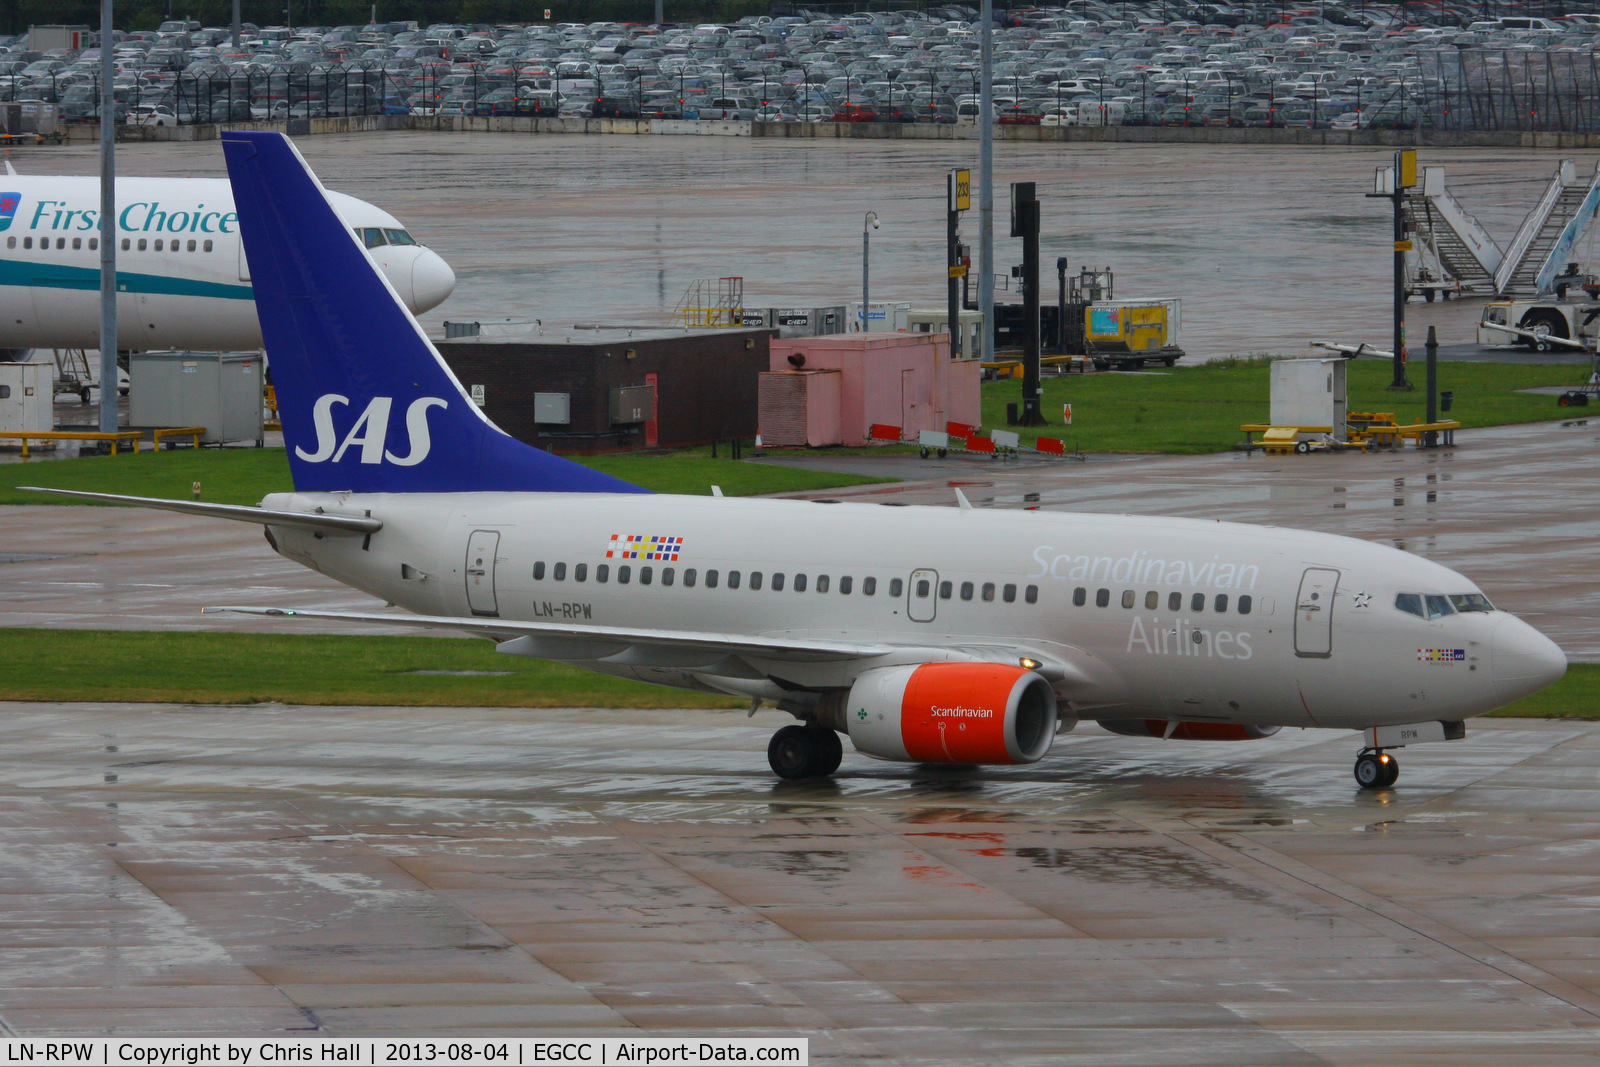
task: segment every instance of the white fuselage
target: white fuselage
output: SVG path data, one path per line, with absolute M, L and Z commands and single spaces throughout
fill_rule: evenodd
M 1497 708 L 1560 677 L 1566 659 L 1544 635 L 1501 610 L 1456 612 L 1432 620 L 1397 609 L 1397 593 L 1448 596 L 1478 593 L 1473 583 L 1443 566 L 1394 549 L 1334 535 L 1184 519 L 672 496 L 466 493 L 458 494 L 282 494 L 266 498 L 266 507 L 378 518 L 385 526 L 367 539 L 272 527 L 280 553 L 352 586 L 421 614 L 875 642 L 906 650 L 869 662 L 743 662 L 708 669 L 603 646 L 583 655 L 552 655 L 590 668 L 662 684 L 779 700 L 795 689 L 837 689 L 867 667 L 950 658 L 994 659 L 996 647 L 1036 661 L 1075 715 L 1093 719 L 1149 718 L 1263 725 L 1352 727 L 1461 719 Z M 677 559 L 622 558 L 628 535 L 669 540 Z M 469 542 L 488 574 L 468 575 Z
M 246 350 L 262 347 L 262 337 L 229 182 L 223 179 L 121 178 L 116 182 L 119 349 Z M 97 348 L 100 342 L 99 179 L 90 177 L 0 175 L 0 348 Z M 368 237 L 369 252 L 411 312 L 420 314 L 442 302 L 454 288 L 454 274 L 438 255 L 411 240 L 400 221 L 369 203 L 332 191 L 329 199 L 345 223 Z

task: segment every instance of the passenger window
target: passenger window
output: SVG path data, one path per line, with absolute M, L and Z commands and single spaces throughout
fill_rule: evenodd
M 154 240 L 153 251 L 158 252 L 163 251 L 163 239 L 158 238 Z
M 895 578 L 890 581 L 889 588 L 889 595 L 894 598 L 898 598 L 902 595 L 904 588 L 903 580 L 899 578 Z
M 771 588 L 773 591 L 780 592 L 784 589 L 785 581 L 785 575 L 781 572 L 776 572 L 772 575 Z M 759 588 L 759 580 L 752 574 L 752 588 Z
M 553 578 L 558 581 L 564 581 L 567 576 L 567 565 L 563 562 L 557 562 L 553 568 Z
M 816 584 L 816 592 L 821 593 L 828 593 L 830 585 L 830 579 L 828 575 L 819 575 Z
M 686 588 L 692 588 L 696 585 L 697 571 L 695 568 L 688 568 L 684 570 L 683 583 Z
M 1157 610 L 1159 607 L 1159 592 L 1151 590 L 1146 593 L 1144 601 L 1144 605 L 1147 610 Z
M 953 583 L 949 581 L 940 582 L 939 593 L 941 599 L 951 599 L 953 592 Z
M 66 239 L 62 236 L 61 238 L 57 238 L 56 245 L 57 250 L 64 250 L 66 246 Z M 174 250 L 176 249 L 176 242 L 173 242 Z
M 1087 590 L 1083 587 L 1078 587 L 1074 589 L 1072 600 L 1073 605 L 1081 607 L 1085 605 L 1087 601 Z
M 668 567 L 662 569 L 661 584 L 666 587 L 670 587 L 674 584 L 675 572 L 674 568 Z
M 1136 593 L 1132 590 L 1125 590 L 1121 599 L 1121 604 L 1124 609 L 1130 609 L 1134 607 L 1136 602 Z
M 72 243 L 73 250 L 80 250 L 82 246 L 82 239 L 75 237 Z
M 1203 593 L 1196 593 L 1191 596 L 1190 610 L 1196 613 L 1203 612 L 1205 607 L 1205 597 Z
M 795 574 L 793 584 L 793 591 L 797 593 L 802 593 L 806 591 L 807 587 L 807 576 L 804 574 Z
M 641 585 L 648 585 L 652 584 L 653 576 L 653 568 L 649 566 L 641 566 L 639 576 Z
M 147 250 L 147 240 L 143 238 L 139 238 L 137 245 L 137 250 L 142 252 Z
M 31 249 L 33 246 L 33 238 L 30 236 L 24 238 L 23 245 L 24 249 Z
M 1446 596 L 1425 595 L 1425 600 L 1428 619 L 1434 619 L 1455 613 Z
M 1421 595 L 1412 593 L 1401 593 L 1396 595 L 1395 606 L 1400 611 L 1414 615 L 1420 618 L 1426 618 Z
M 579 564 L 574 566 L 574 579 L 578 582 L 584 582 L 587 578 L 587 564 Z
M 839 591 L 841 595 L 850 595 L 852 591 L 853 580 L 851 576 L 842 576 L 840 580 Z
M 1182 610 L 1182 594 L 1178 592 L 1171 592 L 1168 598 L 1168 610 L 1174 612 Z
M 1025 601 L 1029 604 L 1036 604 L 1038 597 L 1038 587 L 1034 585 L 1028 585 L 1025 590 Z
M 985 602 L 992 602 L 995 598 L 996 588 L 994 583 L 984 583 L 981 590 L 981 599 Z
M 130 248 L 130 238 L 123 238 L 120 246 L 122 251 L 128 251 Z
M 208 239 L 203 242 L 203 251 L 208 253 L 213 251 L 213 240 Z
M 1096 606 L 1100 608 L 1104 608 L 1109 606 L 1110 598 L 1109 590 L 1102 588 L 1097 591 L 1095 599 Z
M 98 246 L 98 238 L 90 237 L 88 244 L 88 248 L 92 251 L 97 250 Z
M 1214 597 L 1213 608 L 1214 612 L 1219 613 L 1224 613 L 1227 611 L 1229 598 L 1226 594 L 1219 594 Z
M 758 571 L 750 572 L 748 588 L 754 591 L 758 591 L 762 588 L 763 582 L 763 573 Z
M 596 565 L 595 574 L 595 578 L 598 583 L 606 583 L 609 575 L 609 565 L 604 564 Z
M 617 579 L 620 584 L 629 584 L 631 580 L 631 565 L 619 565 L 617 569 Z
M 14 235 L 7 238 L 7 248 L 12 249 L 16 248 L 17 240 Z
M 718 587 L 719 581 L 719 572 L 715 569 L 709 569 L 706 573 L 705 582 L 707 589 L 714 589 Z
M 728 589 L 735 590 L 739 588 L 741 579 L 740 572 L 736 570 L 730 570 L 727 575 L 727 581 L 726 586 Z M 714 579 L 709 584 L 715 585 Z
M 192 252 L 196 252 L 197 242 L 193 239 L 189 239 L 187 242 L 187 251 Z
M 1007 583 L 1002 587 L 1002 598 L 1005 603 L 1014 603 L 1016 598 L 1016 585 Z
M 863 579 L 862 592 L 863 596 L 874 596 L 876 591 L 876 578 L 870 576 Z
M 1253 598 L 1249 595 L 1242 595 L 1238 598 L 1237 605 L 1237 612 L 1242 615 L 1250 615 L 1253 605 Z
M 919 579 L 915 587 L 917 598 L 926 598 L 930 596 L 932 587 L 930 581 L 926 579 Z
M 541 561 L 534 564 L 532 572 L 532 576 L 534 580 L 543 580 L 545 572 L 545 563 Z

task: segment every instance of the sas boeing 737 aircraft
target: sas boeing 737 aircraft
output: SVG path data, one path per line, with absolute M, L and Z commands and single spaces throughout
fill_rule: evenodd
M 787 779 L 831 774 L 840 765 L 844 735 L 860 753 L 889 760 L 965 764 L 1028 764 L 1046 756 L 1057 733 L 1087 718 L 1122 734 L 1181 740 L 1249 740 L 1292 726 L 1362 730 L 1355 777 L 1364 788 L 1391 786 L 1399 768 L 1388 748 L 1463 736 L 1463 722 L 1549 685 L 1565 672 L 1564 653 L 1532 627 L 1496 608 L 1466 576 L 1393 548 L 1317 533 L 1178 519 L 933 507 L 656 495 L 516 441 L 490 424 L 470 400 L 290 142 L 276 133 L 225 133 L 224 144 L 279 399 L 295 492 L 268 496 L 259 509 L 65 492 L 260 523 L 277 553 L 417 614 L 411 616 L 235 607 L 253 613 L 455 628 L 496 640 L 501 652 L 563 661 L 608 674 L 772 703 L 800 721 L 777 731 L 768 749 L 772 770 Z
M 119 349 L 246 350 L 260 348 L 263 343 L 230 184 L 224 179 L 124 178 L 116 181 Z M 9 165 L 0 182 L 0 348 L 96 348 L 99 344 L 99 179 L 94 177 L 20 176 Z M 362 200 L 331 191 L 327 194 L 339 217 L 370 250 L 372 258 L 412 313 L 422 313 L 440 304 L 454 290 L 454 273 L 438 255 L 418 243 L 393 216 Z

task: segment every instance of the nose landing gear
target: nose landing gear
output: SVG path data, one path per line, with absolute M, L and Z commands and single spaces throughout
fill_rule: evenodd
M 1393 786 L 1399 775 L 1398 761 L 1382 749 L 1366 749 L 1359 754 L 1354 767 L 1354 776 L 1359 786 L 1365 789 L 1381 789 Z
M 789 780 L 829 776 L 837 770 L 842 760 L 842 743 L 834 730 L 812 724 L 804 725 L 784 726 L 773 735 L 768 748 L 769 765 L 778 777 Z

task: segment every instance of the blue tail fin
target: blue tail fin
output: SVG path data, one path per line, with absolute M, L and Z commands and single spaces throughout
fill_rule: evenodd
M 517 441 L 495 427 L 478 410 L 366 252 L 330 206 L 321 185 L 289 140 L 278 133 L 232 132 L 224 134 L 224 148 L 296 490 L 406 493 L 492 491 L 641 493 L 645 490 Z

